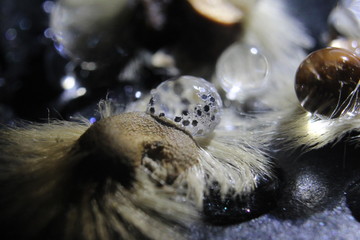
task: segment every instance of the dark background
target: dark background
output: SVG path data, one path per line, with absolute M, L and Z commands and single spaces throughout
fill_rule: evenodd
M 142 19 L 136 19 L 132 21 L 133 26 L 129 31 L 135 36 L 132 40 L 133 44 L 127 47 L 126 52 L 106 60 L 104 65 L 95 71 L 87 72 L 80 70 L 79 66 L 75 66 L 75 72 L 81 85 L 87 89 L 85 96 L 70 100 L 63 100 L 61 96 L 63 92 L 60 81 L 65 74 L 68 60 L 62 57 L 55 49 L 53 41 L 44 34 L 49 25 L 48 21 L 49 15 L 46 10 L 53 1 L 35 0 L 30 1 L 20 0 L 0 0 L 0 30 L 1 34 L 0 43 L 0 122 L 7 122 L 14 118 L 41 121 L 50 117 L 67 119 L 72 115 L 79 112 L 85 115 L 92 115 L 90 108 L 94 109 L 96 102 L 110 92 L 122 102 L 133 101 L 136 90 L 147 91 L 169 76 L 164 70 L 150 68 L 144 63 L 140 63 L 137 70 L 137 74 L 119 82 L 119 74 L 126 69 L 126 64 L 135 59 L 142 62 L 145 57 L 143 50 L 150 52 L 164 45 L 170 45 L 177 41 L 182 41 L 185 51 L 199 52 L 199 54 L 192 54 L 190 63 L 200 69 L 198 62 L 204 62 L 202 58 L 210 58 L 203 53 L 214 47 L 214 41 L 219 45 L 219 40 L 223 38 L 212 35 L 211 31 L 204 31 L 201 37 L 191 38 L 196 32 L 197 25 L 203 28 L 208 26 L 190 16 L 181 15 L 181 7 L 173 12 L 169 27 L 160 33 L 150 30 L 142 25 Z M 307 0 L 288 0 L 287 3 L 292 14 L 303 22 L 309 32 L 317 41 L 316 48 L 323 46 L 323 40 L 327 32 L 327 15 L 335 4 L 334 0 L 323 1 Z M 232 38 L 225 32 L 221 32 L 230 42 Z M 193 20 L 186 22 L 180 18 Z M 190 39 L 185 42 L 181 39 Z M 224 45 L 230 43 L 225 41 Z

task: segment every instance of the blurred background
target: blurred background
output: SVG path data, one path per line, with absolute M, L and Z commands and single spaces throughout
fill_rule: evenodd
M 55 33 L 50 29 L 49 16 L 56 2 L 49 0 L 35 0 L 31 1 L 19 0 L 0 0 L 0 34 L 0 122 L 7 123 L 13 119 L 22 119 L 34 121 L 43 121 L 49 118 L 69 119 L 73 115 L 80 114 L 92 117 L 97 102 L 107 96 L 116 100 L 122 106 L 136 99 L 162 81 L 180 74 L 194 74 L 207 78 L 211 76 L 215 59 L 225 47 L 235 39 L 236 26 L 223 29 L 196 16 L 180 3 L 169 4 L 170 1 L 145 1 L 137 7 L 127 21 L 121 19 L 116 23 L 104 27 L 105 34 L 110 33 L 110 47 L 105 47 L 94 38 L 92 45 L 81 39 L 74 44 L 78 50 L 74 55 L 90 61 L 71 61 L 63 46 L 53 41 Z M 324 39 L 329 30 L 327 19 L 328 15 L 337 2 L 333 0 L 290 0 L 285 2 L 291 14 L 301 21 L 316 41 L 315 49 L 324 46 Z M 160 49 L 160 54 L 168 52 L 184 52 L 186 63 L 180 70 L 154 64 L 152 57 Z

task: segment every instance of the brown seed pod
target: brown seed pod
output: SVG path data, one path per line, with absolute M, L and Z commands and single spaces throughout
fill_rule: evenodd
M 334 118 L 348 114 L 354 114 L 358 109 L 358 86 L 360 75 L 360 59 L 350 52 L 344 49 L 336 48 L 325 48 L 311 53 L 301 64 L 297 70 L 295 82 L 295 90 L 298 98 L 302 106 L 308 111 L 324 117 Z
M 148 169 L 159 182 L 171 183 L 181 173 L 191 166 L 197 163 L 198 155 L 199 150 L 195 142 L 188 133 L 180 129 L 171 123 L 153 117 L 147 114 L 138 112 L 131 112 L 104 119 L 92 125 L 80 138 L 78 142 L 81 152 L 88 152 L 91 159 L 97 159 L 93 156 L 101 156 L 102 159 L 107 158 L 118 168 L 123 170 L 119 174 L 123 173 L 123 179 L 120 175 L 118 179 L 126 185 L 131 184 L 130 179 L 132 172 L 141 165 Z

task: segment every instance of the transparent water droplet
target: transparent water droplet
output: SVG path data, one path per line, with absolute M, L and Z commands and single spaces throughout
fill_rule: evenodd
M 194 136 L 205 136 L 213 131 L 220 121 L 221 115 L 222 101 L 215 87 L 210 83 L 204 79 L 191 76 L 182 76 L 178 78 L 169 80 L 162 83 L 155 89 L 151 91 L 151 98 L 147 107 L 147 112 L 152 115 L 159 117 L 164 117 L 172 121 L 177 125 L 191 133 Z
M 216 67 L 216 78 L 219 84 L 225 91 L 228 99 L 233 100 L 242 98 L 242 95 L 247 95 L 258 92 L 263 89 L 267 81 L 269 69 L 268 62 L 265 56 L 261 53 L 259 49 L 255 47 L 243 44 L 233 44 L 223 52 L 218 61 Z

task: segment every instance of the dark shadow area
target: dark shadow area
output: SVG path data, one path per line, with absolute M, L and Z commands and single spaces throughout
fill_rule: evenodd
M 326 210 L 334 208 L 344 196 L 344 191 L 348 186 L 357 176 L 356 172 L 360 171 L 360 165 L 358 158 L 360 151 L 352 144 L 348 142 L 349 135 L 336 144 L 330 144 L 320 149 L 304 153 L 297 152 L 289 153 L 282 153 L 277 162 L 283 173 L 284 179 L 280 185 L 280 196 L 278 200 L 278 208 L 271 213 L 277 217 L 283 219 L 297 219 L 306 218 L 316 213 Z
M 210 224 L 222 226 L 244 222 L 270 212 L 276 207 L 277 203 L 279 184 L 279 178 L 269 179 L 261 178 L 258 183 L 258 186 L 255 191 L 248 195 L 231 197 L 227 196 L 222 198 L 218 188 L 215 186 L 210 190 L 209 194 L 204 201 L 204 208 L 203 212 L 205 221 Z

